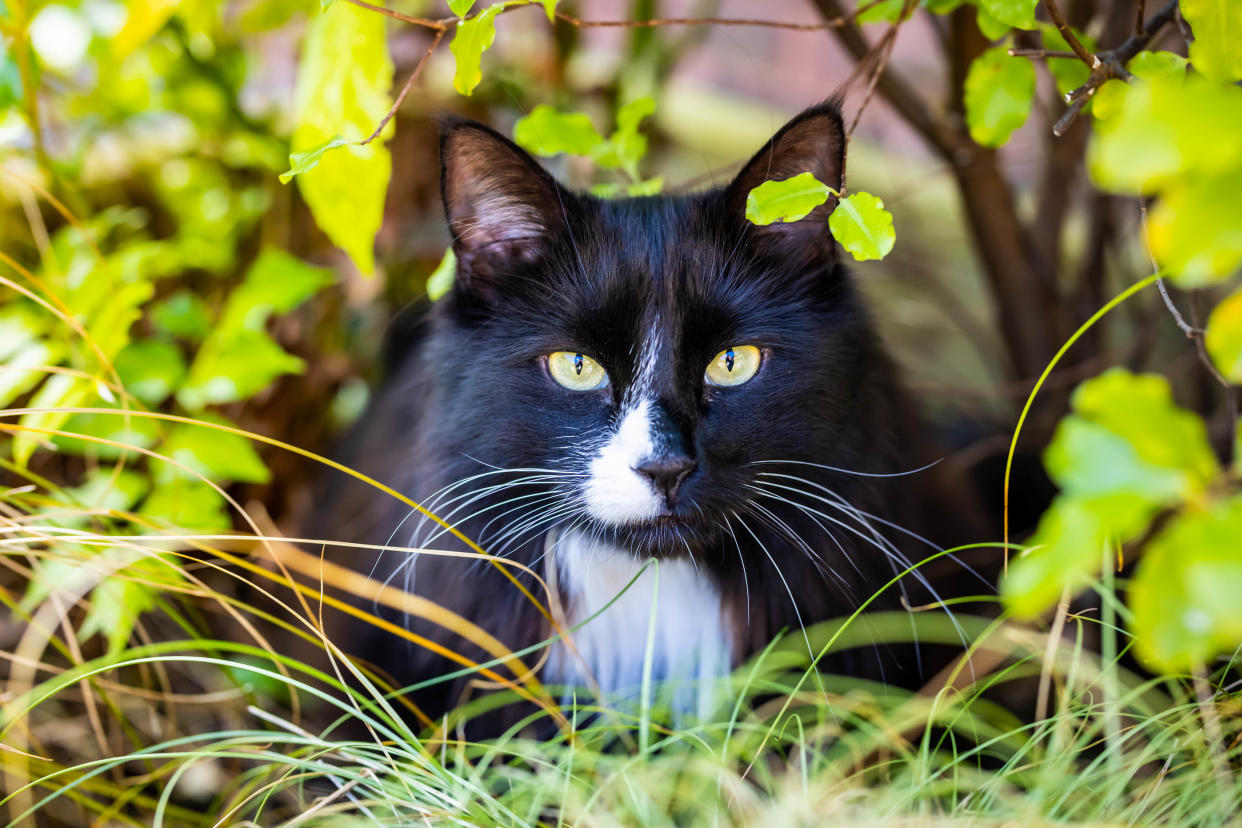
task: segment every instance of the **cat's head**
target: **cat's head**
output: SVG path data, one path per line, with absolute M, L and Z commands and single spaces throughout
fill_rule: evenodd
M 446 123 L 442 138 L 442 192 L 460 269 L 444 308 L 438 354 L 455 449 L 489 465 L 547 475 L 554 493 L 543 514 L 613 537 L 641 553 L 672 554 L 701 545 L 730 528 L 730 516 L 752 511 L 761 474 L 787 472 L 812 481 L 822 472 L 814 466 L 875 467 L 871 451 L 883 425 L 888 369 L 828 230 L 833 199 L 800 221 L 758 227 L 745 219 L 746 195 L 759 184 L 808 171 L 832 187 L 841 187 L 846 142 L 838 105 L 829 103 L 809 109 L 785 125 L 726 187 L 689 195 L 603 200 L 566 190 L 515 144 L 480 124 L 463 120 Z

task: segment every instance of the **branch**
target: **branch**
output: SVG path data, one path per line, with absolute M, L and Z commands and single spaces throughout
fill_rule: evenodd
M 1059 137 L 1069 128 L 1098 88 L 1108 81 L 1116 79 L 1127 80 L 1131 77 L 1125 66 L 1162 28 L 1176 17 L 1179 0 L 1172 0 L 1142 26 L 1142 30 L 1114 49 L 1092 55 L 1085 51 L 1075 37 L 1072 41 L 1072 32 L 1061 31 L 1072 48 L 1077 43 L 1075 53 L 1092 67 L 1087 83 L 1065 95 L 1070 106 L 1053 127 L 1053 134 Z M 1044 0 L 1051 15 L 1056 7 L 1055 0 Z M 1061 15 L 1058 9 L 1055 15 Z
M 817 31 L 845 26 L 850 23 L 860 14 L 880 4 L 883 0 L 868 0 L 853 11 L 816 24 L 805 24 L 753 18 L 721 18 L 717 17 L 679 18 L 661 18 L 641 20 L 589 20 L 578 18 L 561 11 L 554 13 L 557 19 L 579 28 L 643 28 L 669 26 L 738 26 L 763 27 L 797 31 Z M 363 0 L 346 0 L 354 5 L 406 23 L 441 32 L 445 32 L 457 26 L 461 19 L 455 16 L 435 19 L 410 16 Z M 506 7 L 501 13 L 523 8 L 538 7 L 534 2 L 520 5 Z
M 1055 0 L 1044 0 L 1045 7 L 1051 19 L 1063 38 L 1070 47 L 1076 56 L 1093 69 L 1097 67 L 1099 63 L 1098 58 L 1086 49 L 1076 36 L 1061 14 L 1060 10 Z
M 876 88 L 910 126 L 945 158 L 955 163 L 960 149 L 964 146 L 961 136 L 945 122 L 934 117 L 924 101 L 924 96 L 916 92 L 889 67 L 877 76 Z M 836 38 L 858 63 L 864 60 L 873 48 L 856 23 L 847 22 L 841 25 L 832 27 Z M 810 0 L 827 22 L 849 18 L 838 0 Z
M 398 96 L 387 113 L 380 122 L 371 135 L 361 142 L 358 146 L 365 146 L 378 137 L 384 128 L 395 115 L 410 91 L 415 81 L 421 74 L 427 62 L 445 35 L 446 29 L 438 29 L 432 41 L 407 80 Z

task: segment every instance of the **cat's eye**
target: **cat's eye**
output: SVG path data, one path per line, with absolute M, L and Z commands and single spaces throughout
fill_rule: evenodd
M 608 376 L 602 366 L 595 360 L 584 354 L 565 351 L 559 351 L 548 355 L 547 360 L 548 370 L 555 381 L 564 387 L 576 391 L 588 391 L 602 389 L 608 385 Z
M 719 386 L 735 386 L 745 383 L 755 375 L 761 362 L 761 354 L 757 346 L 741 345 L 728 348 L 717 354 L 706 368 L 705 376 L 708 384 Z

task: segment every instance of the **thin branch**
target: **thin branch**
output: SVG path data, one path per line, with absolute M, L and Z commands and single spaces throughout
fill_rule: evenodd
M 1163 278 L 1158 278 L 1157 283 L 1158 289 L 1166 307 L 1177 325 L 1187 338 L 1193 341 L 1200 361 L 1208 372 L 1224 389 L 1225 414 L 1230 427 L 1238 421 L 1239 413 L 1238 390 L 1219 369 L 1206 349 L 1204 329 L 1187 321 L 1176 306 L 1168 292 Z M 1148 242 L 1148 215 L 1146 201 L 1139 201 L 1144 247 L 1154 273 L 1159 273 L 1159 268 Z M 1227 445 L 1228 461 L 1233 462 L 1234 440 L 1228 440 Z
M 346 0 L 353 5 L 408 23 L 440 31 L 444 31 L 457 23 L 458 17 L 450 17 L 438 19 L 421 18 L 409 16 L 378 5 L 374 5 L 363 0 Z
M 1073 51 L 1088 67 L 1095 69 L 1099 64 L 1099 59 L 1084 47 L 1063 17 L 1055 0 L 1044 0 L 1045 7 L 1051 19 L 1063 38 Z
M 1098 88 L 1110 80 L 1117 79 L 1127 80 L 1131 77 L 1125 65 L 1167 24 L 1176 18 L 1179 4 L 1177 0 L 1173 0 L 1142 25 L 1142 30 L 1114 49 L 1092 55 L 1086 51 L 1066 27 L 1062 34 L 1078 56 L 1092 68 L 1087 82 L 1065 96 L 1070 106 L 1053 127 L 1053 134 L 1059 137 L 1069 128 Z M 1055 22 L 1060 18 L 1059 31 L 1064 22 L 1054 0 L 1045 0 L 1046 5 Z
M 1134 35 L 1141 36 L 1144 29 L 1145 7 L 1145 0 L 1138 0 L 1134 28 Z
M 445 35 L 446 30 L 440 28 L 407 80 L 398 96 L 387 113 L 369 137 L 358 144 L 363 147 L 373 141 L 382 131 L 395 115 L 407 96 L 416 80 L 422 72 L 429 59 Z
M 1040 49 L 1016 48 L 1012 48 L 1008 50 L 1008 55 L 1012 57 L 1024 57 L 1036 59 L 1078 59 L 1078 55 L 1071 51 Z
M 945 121 L 936 117 L 926 103 L 925 96 L 917 92 L 889 66 L 879 76 L 876 89 L 914 130 L 922 136 L 943 158 L 956 161 L 963 146 L 962 137 Z M 872 47 L 856 22 L 833 27 L 836 38 L 858 63 L 865 60 Z M 838 0 L 810 0 L 827 22 L 849 18 Z
M 885 0 L 868 0 L 849 13 L 840 15 L 833 19 L 814 24 L 805 24 L 753 18 L 690 17 L 684 18 L 661 18 L 641 20 L 592 20 L 582 19 L 561 11 L 554 13 L 557 19 L 579 28 L 642 28 L 668 26 L 740 26 L 773 28 L 796 31 L 818 31 L 845 26 L 854 20 L 857 16 L 878 5 Z M 354 5 L 407 23 L 442 32 L 454 28 L 461 20 L 456 16 L 434 19 L 409 16 L 383 6 L 375 5 L 364 0 L 346 0 Z M 502 13 L 522 8 L 539 7 L 534 3 L 504 8 Z

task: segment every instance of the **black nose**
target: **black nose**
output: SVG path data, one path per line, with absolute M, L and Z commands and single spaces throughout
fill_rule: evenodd
M 683 455 L 662 455 L 652 457 L 640 463 L 634 470 L 649 479 L 657 490 L 662 493 L 670 506 L 676 502 L 676 495 L 682 483 L 697 465 L 694 459 Z

